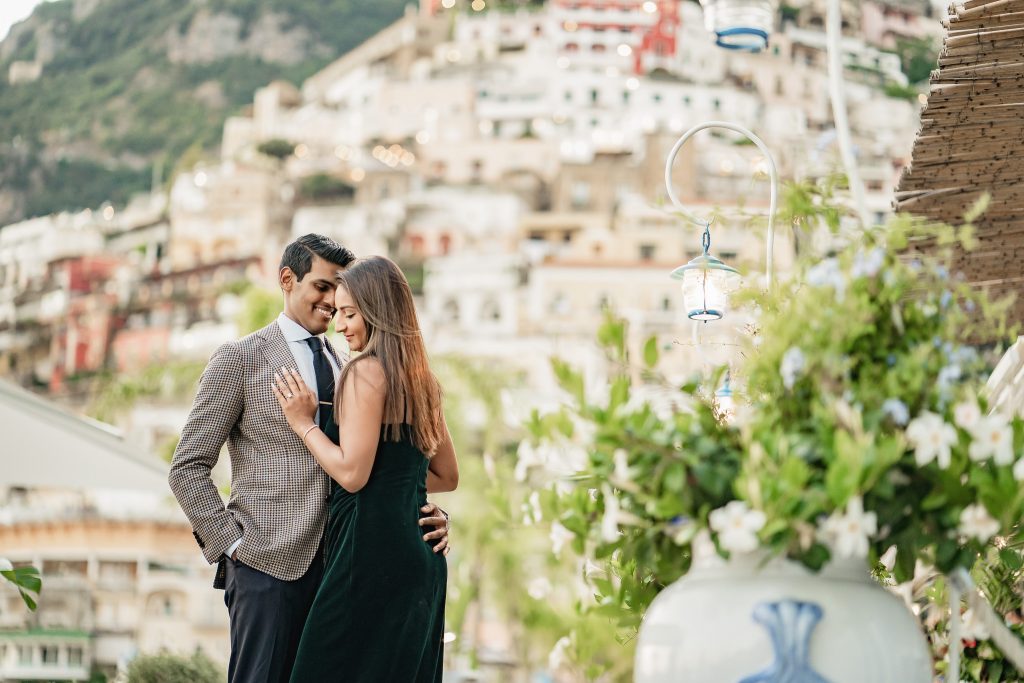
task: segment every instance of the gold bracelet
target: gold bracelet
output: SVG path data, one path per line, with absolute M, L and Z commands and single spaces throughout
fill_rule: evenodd
M 318 427 L 318 425 L 314 423 L 314 424 L 310 425 L 305 431 L 302 436 L 302 440 L 305 445 L 306 436 L 310 433 L 309 432 Z

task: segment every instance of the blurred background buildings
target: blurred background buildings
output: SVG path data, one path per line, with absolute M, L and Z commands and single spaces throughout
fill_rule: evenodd
M 717 49 L 695 2 L 668 0 L 554 0 L 539 2 L 425 0 L 300 82 L 275 80 L 248 91 L 249 104 L 227 118 L 219 137 L 181 163 L 157 163 L 147 191 L 37 216 L 14 190 L 0 191 L 0 209 L 13 218 L 0 228 L 0 381 L 5 432 L 34 400 L 14 385 L 29 388 L 74 411 L 117 423 L 124 439 L 104 433 L 104 448 L 147 468 L 171 450 L 188 409 L 197 372 L 215 348 L 277 312 L 276 272 L 283 245 L 307 231 L 330 235 L 360 255 L 385 254 L 402 264 L 415 290 L 431 352 L 507 369 L 518 381 L 505 389 L 506 406 L 519 416 L 558 397 L 548 362 L 552 356 L 570 357 L 600 374 L 601 358 L 591 339 L 608 309 L 627 319 L 634 350 L 652 333 L 667 353 L 663 369 L 677 380 L 728 358 L 737 323 L 710 332 L 685 319 L 672 269 L 700 254 L 700 231 L 668 211 L 663 181 L 665 155 L 682 132 L 709 119 L 739 123 L 754 130 L 774 152 L 782 178 L 804 182 L 828 178 L 839 168 L 825 66 L 824 2 L 783 3 L 768 51 L 753 55 Z M 222 662 L 226 656 L 226 614 L 186 525 L 161 486 L 120 481 L 120 466 L 103 467 L 109 482 L 65 475 L 41 486 L 19 455 L 45 463 L 53 454 L 27 440 L 17 450 L 5 444 L 0 479 L 0 555 L 42 568 L 45 590 L 39 613 L 27 614 L 13 593 L 0 600 L 0 680 L 87 679 L 91 668 L 111 672 L 139 651 L 205 649 Z M 851 125 L 870 212 L 877 223 L 888 216 L 895 185 L 908 160 L 922 102 L 914 84 L 927 78 L 943 27 L 929 2 L 869 0 L 846 5 L 843 50 Z M 755 146 L 730 133 L 703 132 L 680 153 L 674 172 L 676 193 L 695 216 L 716 215 L 711 252 L 754 276 L 761 276 L 768 197 L 767 163 Z M 252 49 L 229 9 L 213 4 L 180 23 L 167 43 L 170 62 L 199 62 Z M 35 16 L 0 43 L 0 63 L 8 71 L 0 102 L 36 85 L 61 58 L 43 19 Z M 297 37 L 269 13 L 255 13 L 245 30 L 275 36 L 268 43 L 287 54 Z M 65 449 L 102 431 L 67 414 L 47 427 L 66 436 Z M 776 270 L 785 272 L 801 245 L 785 230 L 776 243 Z M 84 17 L 111 0 L 63 1 Z M 8 160 L 26 143 L 18 137 L 0 142 Z M 467 405 L 468 426 L 485 428 L 480 409 Z M 104 485 L 135 491 L 136 497 L 108 494 Z M 67 461 L 43 465 L 66 475 Z

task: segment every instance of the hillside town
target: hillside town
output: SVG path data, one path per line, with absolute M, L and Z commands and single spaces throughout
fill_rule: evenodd
M 281 249 L 295 237 L 311 232 L 330 236 L 359 255 L 387 255 L 403 267 L 416 293 L 418 312 L 432 355 L 465 358 L 507 368 L 524 379 L 505 399 L 508 411 L 521 419 L 532 407 L 559 399 L 549 359 L 569 356 L 599 376 L 602 358 L 593 336 L 609 310 L 628 321 L 631 349 L 657 335 L 668 374 L 679 380 L 729 359 L 742 319 L 716 327 L 687 320 L 673 269 L 702 254 L 700 229 L 673 212 L 663 183 L 666 157 L 679 136 L 696 124 L 726 120 L 752 129 L 771 150 L 783 181 L 822 183 L 842 172 L 828 93 L 823 1 L 784 4 L 767 50 L 757 53 L 717 49 L 696 2 L 673 0 L 557 0 L 493 12 L 484 1 L 423 0 L 396 22 L 302 83 L 272 82 L 253 93 L 252 104 L 226 122 L 217 152 L 127 203 L 39 217 L 0 227 L 0 415 L 26 426 L 41 410 L 39 395 L 62 406 L 59 423 L 69 436 L 53 448 L 112 438 L 105 427 L 80 420 L 96 387 L 112 375 L 137 375 L 155 367 L 204 362 L 221 343 L 251 331 L 238 322 L 257 292 L 273 301 Z M 93 668 L 112 674 L 140 651 L 200 649 L 222 664 L 227 656 L 227 614 L 207 590 L 213 572 L 196 550 L 183 515 L 167 508 L 162 476 L 150 468 L 183 424 L 189 402 L 140 401 L 115 419 L 125 442 L 113 447 L 138 469 L 136 485 L 98 477 L 84 494 L 56 456 L 48 484 L 0 487 L 0 542 L 12 561 L 41 567 L 52 593 L 37 614 L 22 610 L 17 593 L 3 594 L 0 606 L 0 680 L 87 680 Z M 905 0 L 845 2 L 842 57 L 856 158 L 871 219 L 880 224 L 891 215 L 894 192 L 910 157 L 924 96 L 911 87 L 897 47 L 903 39 L 940 43 L 943 17 L 930 3 Z M 743 136 L 727 131 L 705 131 L 679 153 L 672 176 L 676 193 L 692 217 L 714 217 L 710 252 L 754 281 L 765 276 L 765 221 L 769 204 L 768 159 Z M 775 240 L 774 270 L 782 278 L 795 261 L 801 240 L 782 228 Z M 27 66 L 19 64 L 9 79 L 25 78 Z

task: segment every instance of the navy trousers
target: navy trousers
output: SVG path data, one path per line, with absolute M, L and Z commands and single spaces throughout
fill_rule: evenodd
M 228 674 L 228 683 L 288 683 L 302 632 L 311 606 L 322 578 L 324 559 L 320 548 L 305 575 L 294 581 L 283 581 L 229 558 L 226 563 L 225 602 L 229 612 L 231 649 Z

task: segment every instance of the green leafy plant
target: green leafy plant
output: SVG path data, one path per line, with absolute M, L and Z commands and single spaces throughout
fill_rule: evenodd
M 277 138 L 266 141 L 258 145 L 257 149 L 260 153 L 277 159 L 282 160 L 293 154 L 296 145 L 289 141 Z
M 653 340 L 644 345 L 642 364 L 628 357 L 625 323 L 610 319 L 598 333 L 612 369 L 606 386 L 589 386 L 580 372 L 560 360 L 553 368 L 568 401 L 565 407 L 530 419 L 531 443 L 520 451 L 520 465 L 551 481 L 544 496 L 545 511 L 572 548 L 601 568 L 591 579 L 597 610 L 616 617 L 623 628 L 632 631 L 657 592 L 688 571 L 695 556 L 712 552 L 724 557 L 755 551 L 783 555 L 816 571 L 833 558 L 855 558 L 872 567 L 888 552 L 896 552 L 892 574 L 897 583 L 911 580 L 918 560 L 943 572 L 972 567 L 997 537 L 1015 543 L 1024 506 L 1024 420 L 990 411 L 981 389 L 991 362 L 970 342 L 1007 340 L 1006 302 L 995 303 L 947 273 L 948 246 L 973 244 L 971 226 L 929 225 L 902 215 L 885 227 L 850 237 L 835 256 L 803 260 L 794 276 L 767 293 L 749 289 L 736 298 L 751 311 L 759 311 L 756 333 L 747 341 L 733 378 L 741 380 L 736 411 L 728 420 L 707 388 L 717 388 L 722 373 L 677 387 L 657 375 L 658 347 Z M 927 243 L 929 256 L 915 252 Z
M 127 670 L 127 683 L 214 683 L 224 680 L 224 672 L 207 656 L 198 650 L 192 656 L 188 657 L 167 653 L 139 656 L 132 661 Z
M 29 610 L 35 611 L 37 607 L 37 598 L 42 586 L 39 570 L 30 566 L 15 567 L 7 560 L 0 557 L 0 576 L 15 587 L 18 591 Z

